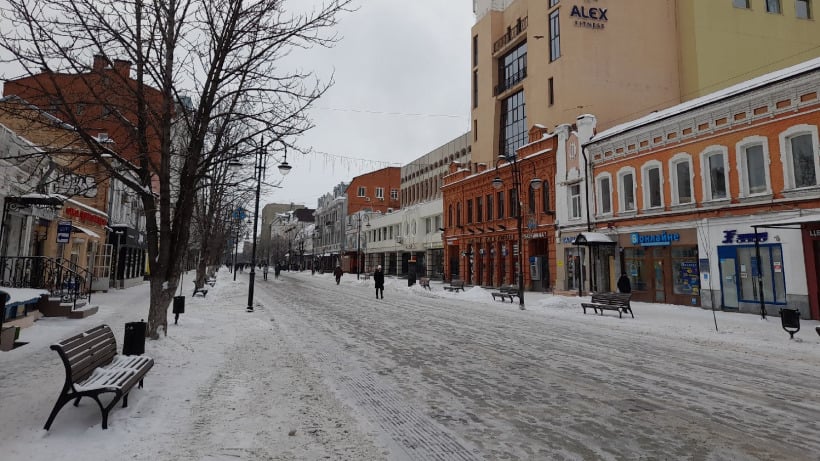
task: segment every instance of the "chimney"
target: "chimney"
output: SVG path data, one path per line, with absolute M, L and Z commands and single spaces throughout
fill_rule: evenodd
M 117 73 L 126 79 L 128 79 L 130 75 L 130 68 L 132 63 L 130 61 L 121 59 L 116 59 L 114 62 L 114 68 Z
M 93 62 L 93 71 L 99 72 L 106 68 L 108 64 L 108 61 L 106 57 L 102 55 L 94 55 Z

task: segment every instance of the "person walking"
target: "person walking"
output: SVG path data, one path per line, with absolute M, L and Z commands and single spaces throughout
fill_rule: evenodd
M 263 280 L 267 281 L 268 279 L 268 277 L 269 267 L 267 263 L 265 263 L 262 268 L 263 274 Z
M 274 267 L 274 274 L 275 280 L 278 280 L 280 274 L 281 268 L 281 264 L 278 262 L 277 262 Z
M 629 278 L 626 273 L 622 273 L 617 283 L 617 286 L 620 293 L 631 293 L 631 283 Z
M 376 298 L 379 299 L 379 298 L 383 299 L 384 283 L 384 274 L 382 270 L 382 266 L 378 265 L 373 275 L 373 279 L 375 283 L 376 294 Z
M 334 274 L 337 285 L 341 282 L 340 281 L 343 271 L 340 266 L 341 265 L 337 265 L 333 273 Z

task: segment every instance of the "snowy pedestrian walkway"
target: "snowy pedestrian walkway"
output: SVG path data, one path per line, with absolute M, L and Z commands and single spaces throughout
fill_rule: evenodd
M 135 459 L 167 460 L 280 459 L 284 460 L 635 459 L 820 459 L 820 338 L 813 331 L 818 322 L 805 321 L 796 341 L 790 341 L 776 316 L 762 322 L 758 316 L 717 312 L 718 333 L 710 311 L 689 307 L 633 303 L 636 319 L 581 314 L 580 298 L 526 292 L 527 311 L 514 304 L 493 301 L 488 290 L 473 287 L 462 293 L 448 293 L 433 281 L 432 291 L 406 286 L 406 280 L 386 279 L 385 299 L 374 299 L 373 282 L 345 276 L 337 287 L 332 276 L 289 271 L 276 280 L 256 280 L 256 311 L 247 314 L 247 273 L 234 282 L 224 269 L 207 298 L 186 298 L 186 312 L 164 338 L 146 343 L 146 353 L 156 360 L 143 388 L 132 391 L 128 408 L 112 410 L 107 431 L 101 431 L 99 411 L 91 400 L 62 409 L 49 433 L 41 429 L 63 382 L 63 368 L 51 343 L 101 323 L 109 323 L 121 343 L 124 323 L 146 318 L 148 285 L 94 296 L 100 313 L 84 319 L 43 319 L 21 333 L 27 345 L 0 355 L 0 458 L 4 460 L 55 460 L 67 455 L 86 460 Z

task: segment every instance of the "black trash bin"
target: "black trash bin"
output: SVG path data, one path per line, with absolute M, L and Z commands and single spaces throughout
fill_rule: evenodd
M 175 316 L 175 320 L 174 325 L 178 324 L 179 315 L 185 312 L 185 296 L 175 296 L 173 299 L 173 308 L 172 312 Z
M 790 338 L 793 339 L 793 335 L 800 330 L 800 314 L 799 310 L 793 309 L 779 309 L 781 320 L 782 327 L 786 332 L 790 334 Z
M 143 321 L 138 322 L 129 322 L 125 324 L 125 331 L 123 343 L 123 355 L 143 355 L 145 348 L 145 340 L 147 328 L 147 323 Z

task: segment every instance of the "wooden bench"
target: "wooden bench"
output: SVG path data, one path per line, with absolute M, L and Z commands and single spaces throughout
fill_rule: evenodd
M 444 290 L 452 292 L 457 292 L 458 290 L 465 291 L 465 285 L 464 280 L 455 279 L 451 281 L 449 286 L 444 286 Z
M 102 412 L 102 428 L 107 429 L 109 411 L 122 399 L 123 407 L 127 407 L 127 397 L 132 387 L 137 384 L 142 388 L 144 375 L 152 368 L 154 360 L 145 356 L 128 356 L 118 355 L 115 337 L 109 325 L 101 325 L 52 345 L 51 348 L 59 353 L 65 368 L 66 378 L 61 392 L 44 428 L 48 431 L 61 407 L 74 399 L 74 406 L 78 406 L 82 397 L 90 397 L 96 401 Z M 110 392 L 114 397 L 107 405 L 103 405 L 99 396 Z
M 514 285 L 509 285 L 500 287 L 498 292 L 492 292 L 491 294 L 494 300 L 500 297 L 502 302 L 507 298 L 509 298 L 511 303 L 514 302 L 514 297 L 519 297 L 518 287 Z
M 197 293 L 201 293 L 203 297 L 207 297 L 206 296 L 208 292 L 208 289 L 203 286 L 204 287 L 198 287 L 195 280 L 193 281 L 194 285 L 194 290 L 192 296 L 192 297 L 196 297 Z
M 424 288 L 428 290 L 431 290 L 430 283 L 430 278 L 426 277 L 421 277 L 419 280 L 419 285 Z
M 591 303 L 582 303 L 582 307 L 585 315 L 587 307 L 593 309 L 595 313 L 600 313 L 602 315 L 604 310 L 613 310 L 618 311 L 620 317 L 622 318 L 622 314 L 629 312 L 634 319 L 634 313 L 633 313 L 630 305 L 631 293 L 594 293 L 592 296 Z

